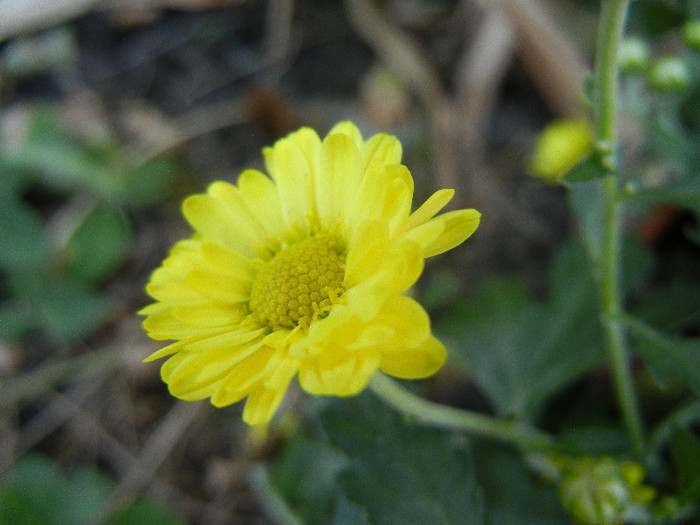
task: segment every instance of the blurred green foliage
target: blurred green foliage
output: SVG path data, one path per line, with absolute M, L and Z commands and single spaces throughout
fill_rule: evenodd
M 33 111 L 29 130 L 17 147 L 0 149 L 0 220 L 4 226 L 0 229 L 0 286 L 0 338 L 18 338 L 38 329 L 53 340 L 65 342 L 81 338 L 90 333 L 109 315 L 112 303 L 99 289 L 120 267 L 127 256 L 133 234 L 130 212 L 153 204 L 164 197 L 176 168 L 172 159 L 158 158 L 141 163 L 130 161 L 118 142 L 78 139 L 64 129 L 48 105 Z
M 64 473 L 56 463 L 46 457 L 38 455 L 28 455 L 17 461 L 0 485 L 0 525 L 81 525 L 92 522 L 97 519 L 115 487 L 113 481 L 104 473 L 93 467 L 76 468 L 68 474 Z M 113 512 L 102 521 L 105 525 L 184 525 L 185 521 L 171 510 L 148 499 L 140 499 L 127 507 Z

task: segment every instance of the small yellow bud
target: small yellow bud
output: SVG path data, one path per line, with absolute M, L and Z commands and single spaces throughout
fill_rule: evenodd
M 538 139 L 534 153 L 530 159 L 528 172 L 532 175 L 552 183 L 557 181 L 584 158 L 590 151 L 593 143 L 594 133 L 590 123 L 584 120 L 558 120 L 548 124 Z

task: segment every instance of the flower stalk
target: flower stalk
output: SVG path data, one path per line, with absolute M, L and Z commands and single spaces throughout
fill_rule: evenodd
M 463 410 L 431 402 L 413 394 L 382 373 L 375 373 L 370 382 L 370 387 L 376 395 L 389 405 L 403 414 L 414 418 L 422 424 L 463 432 L 470 434 L 489 438 L 516 445 L 529 450 L 536 450 L 540 451 L 551 450 L 554 443 L 553 438 L 547 434 L 537 430 L 523 426 L 515 422 L 501 420 L 482 414 Z
M 619 48 L 622 39 L 629 0 L 603 0 L 597 46 L 594 83 L 594 101 L 596 136 L 595 149 L 601 164 L 608 172 L 603 181 L 603 224 L 604 232 L 599 258 L 596 265 L 599 269 L 598 281 L 601 300 L 601 316 L 616 393 L 627 431 L 637 454 L 641 454 L 644 447 L 644 440 L 641 419 L 633 382 L 625 331 L 622 319 L 620 280 L 620 248 L 621 238 L 619 185 L 615 175 L 619 168 L 617 154 L 617 89 Z

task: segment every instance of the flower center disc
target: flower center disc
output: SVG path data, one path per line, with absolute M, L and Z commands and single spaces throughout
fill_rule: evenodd
M 332 304 L 343 292 L 345 255 L 341 253 L 337 242 L 330 235 L 320 235 L 303 240 L 280 251 L 260 269 L 252 284 L 249 305 L 251 313 L 273 329 L 302 327 L 308 327 L 314 317 L 328 312 Z

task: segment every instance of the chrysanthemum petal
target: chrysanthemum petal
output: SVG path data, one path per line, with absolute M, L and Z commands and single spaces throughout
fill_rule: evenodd
M 314 129 L 306 127 L 304 127 L 288 135 L 288 139 L 296 145 L 306 160 L 312 180 L 315 180 L 318 174 L 320 157 L 321 144 L 321 140 Z
M 388 225 L 383 221 L 365 222 L 357 231 L 355 241 L 347 252 L 345 285 L 349 292 L 356 286 L 373 286 L 379 284 L 377 274 L 384 272 L 393 285 L 386 289 L 401 293 L 415 283 L 423 268 L 423 259 L 420 245 L 408 239 L 391 240 L 388 230 Z M 368 284 L 368 280 L 375 280 L 374 284 Z
M 356 244 L 355 235 L 358 229 L 367 222 L 377 220 L 381 214 L 384 204 L 388 181 L 387 180 L 385 166 L 376 164 L 366 171 L 361 181 L 357 194 L 346 210 L 345 222 L 342 225 L 342 232 L 350 246 Z
M 188 352 L 212 352 L 226 354 L 236 351 L 236 348 L 240 346 L 246 346 L 258 343 L 262 337 L 265 330 L 264 328 L 251 328 L 242 326 L 237 329 L 233 329 L 218 333 L 208 338 L 202 338 L 189 344 L 187 348 Z
M 415 346 L 423 342 L 430 334 L 430 321 L 428 315 L 421 305 L 407 296 L 397 295 L 387 300 L 381 312 L 364 328 L 354 328 L 354 338 L 348 338 L 347 347 L 354 350 L 365 348 L 374 348 L 386 352 L 400 352 L 406 348 Z
M 222 181 L 212 182 L 208 188 L 208 194 L 212 197 L 224 203 L 227 207 L 232 218 L 236 223 L 238 228 L 247 231 L 253 240 L 261 245 L 266 245 L 269 235 L 265 227 L 256 213 L 251 212 L 247 201 L 241 194 L 240 190 L 235 186 L 227 182 Z
M 212 396 L 211 403 L 215 406 L 220 407 L 236 403 L 249 394 L 250 390 L 254 387 L 277 366 L 280 360 L 279 351 L 264 345 L 259 349 L 237 364 L 230 370 L 220 383 L 216 391 Z
M 265 378 L 264 383 L 265 387 L 273 390 L 286 389 L 293 378 L 297 373 L 299 365 L 298 359 L 288 357 L 281 359 L 272 372 Z
M 260 385 L 250 392 L 243 413 L 243 420 L 250 425 L 262 424 L 268 422 L 272 417 L 278 408 L 283 398 L 287 388 L 281 389 L 273 390 Z
M 380 353 L 370 350 L 361 353 L 354 361 L 354 369 L 347 379 L 344 385 L 338 391 L 335 395 L 346 396 L 357 395 L 366 388 L 372 375 L 377 371 L 380 363 Z
M 376 165 L 384 166 L 401 163 L 402 149 L 401 144 L 396 137 L 383 133 L 379 133 L 370 138 L 367 142 L 362 145 L 361 150 L 363 161 L 364 172 Z
M 212 272 L 198 271 L 192 271 L 185 278 L 186 283 L 194 290 L 211 300 L 226 304 L 244 302 L 249 299 L 250 287 L 250 281 L 236 279 Z
M 227 275 L 232 278 L 240 280 L 251 280 L 254 274 L 254 263 L 250 259 L 243 256 L 238 252 L 226 246 L 212 242 L 202 242 L 200 245 L 200 253 L 206 263 L 210 265 L 218 271 Z
M 337 391 L 344 386 L 355 367 L 354 360 L 346 352 L 339 348 L 332 348 L 331 351 L 327 351 L 320 354 L 311 359 L 304 360 L 301 365 L 299 371 L 299 380 L 300 384 L 304 390 L 312 394 L 319 395 L 337 395 Z
M 388 165 L 386 169 L 388 181 L 387 189 L 381 215 L 389 224 L 392 232 L 397 232 L 404 223 L 410 212 L 412 202 L 414 187 L 413 179 L 410 173 L 406 167 L 402 165 Z
M 416 210 L 409 216 L 406 222 L 403 226 L 403 231 L 409 231 L 414 228 L 423 224 L 435 216 L 452 198 L 454 194 L 454 190 L 450 189 L 443 189 L 434 193 Z
M 352 140 L 358 149 L 358 150 L 362 148 L 364 144 L 361 133 L 355 124 L 350 121 L 341 121 L 333 126 L 326 136 L 329 136 L 339 134 L 345 135 Z
M 143 321 L 142 325 L 152 339 L 159 340 L 180 339 L 212 332 L 212 327 L 199 327 L 187 324 L 173 316 L 173 308 L 166 306 L 161 303 L 155 303 L 153 309 L 145 310 L 149 316 Z
M 246 314 L 242 309 L 229 306 L 217 306 L 209 305 L 203 306 L 200 305 L 196 306 L 184 306 L 174 307 L 171 314 L 177 319 L 191 326 L 206 328 L 216 328 L 234 325 L 241 321 Z
M 187 348 L 173 355 L 162 365 L 161 372 L 162 378 L 169 386 L 170 390 L 175 396 L 185 400 L 197 400 L 212 396 L 219 386 L 220 381 L 228 375 L 235 365 L 257 351 L 262 343 L 249 346 L 242 346 L 227 352 L 192 352 Z
M 154 271 L 146 288 L 147 293 L 157 300 L 168 303 L 190 303 L 199 301 L 201 297 L 197 292 L 187 285 L 181 270 L 177 270 L 166 266 L 162 266 Z
M 285 231 L 285 223 L 277 187 L 268 176 L 256 170 L 248 169 L 241 173 L 237 182 L 242 196 L 250 209 L 258 218 L 272 240 L 283 238 Z
M 252 232 L 242 227 L 228 206 L 223 202 L 208 195 L 200 195 L 189 196 L 182 204 L 183 213 L 188 221 L 203 237 L 228 246 L 248 257 L 255 257 L 259 255 L 254 247 L 262 244 L 262 240 Z
M 443 345 L 435 338 L 431 336 L 422 344 L 418 346 L 404 349 L 400 352 L 386 352 L 382 354 L 381 361 L 379 369 L 383 372 L 393 376 L 405 379 L 418 379 L 428 377 L 433 374 L 443 365 L 446 358 L 446 351 Z
M 385 247 L 391 242 L 388 229 L 388 225 L 382 221 L 368 221 L 361 224 L 358 228 L 356 235 L 355 241 L 349 248 L 346 261 L 345 286 L 350 287 L 354 286 L 362 282 L 377 271 L 377 267 L 369 264 L 382 254 L 378 254 L 377 251 Z
M 219 329 L 217 330 L 211 331 L 198 335 L 179 340 L 164 347 L 153 353 L 144 359 L 143 362 L 150 362 L 173 354 L 181 350 L 194 342 L 213 336 L 218 335 L 227 329 Z
M 331 348 L 330 351 L 319 354 L 313 358 L 302 361 L 299 370 L 299 382 L 304 390 L 314 395 L 326 395 L 347 396 L 356 394 L 366 386 L 372 374 L 377 370 L 380 360 L 377 352 L 370 350 L 359 353 L 353 353 L 345 351 L 341 348 Z
M 265 148 L 264 153 L 267 170 L 278 189 L 286 224 L 288 227 L 308 233 L 309 229 L 309 221 L 312 217 L 315 208 L 314 201 L 314 183 L 308 161 L 295 142 L 289 138 L 284 138 L 277 141 L 273 148 Z
M 355 143 L 347 136 L 343 134 L 335 134 L 327 136 L 322 144 L 320 162 L 320 170 L 323 174 L 316 182 L 316 202 L 320 224 L 327 229 L 331 229 L 342 221 L 346 211 L 359 189 L 362 176 L 362 167 L 360 153 Z
M 423 256 L 427 258 L 444 252 L 455 247 L 468 238 L 478 227 L 480 220 L 480 213 L 472 209 L 457 210 L 440 215 L 406 233 L 405 236 L 418 242 L 423 248 Z M 436 229 L 436 225 L 441 226 Z

